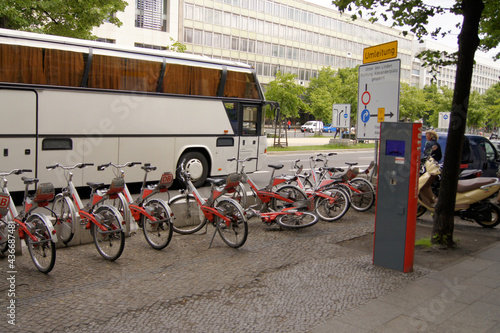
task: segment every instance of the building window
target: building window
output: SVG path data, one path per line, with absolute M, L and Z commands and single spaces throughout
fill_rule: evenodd
M 164 0 L 136 0 L 136 21 L 135 23 L 136 27 L 157 30 L 166 31 L 166 15 L 164 15 Z

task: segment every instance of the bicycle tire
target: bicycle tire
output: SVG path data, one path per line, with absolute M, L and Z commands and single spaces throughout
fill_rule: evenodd
M 355 178 L 349 182 L 354 189 L 351 190 L 351 205 L 356 211 L 363 212 L 369 210 L 373 205 L 375 201 L 375 192 L 374 188 L 372 184 L 366 180 L 361 178 Z
M 56 217 L 53 221 L 53 226 L 60 225 L 59 229 L 57 233 L 58 237 L 66 245 L 71 241 L 74 235 L 75 229 L 76 217 L 76 213 L 74 210 L 70 199 L 59 194 L 54 200 L 52 207 L 52 211 L 55 213 Z
M 125 196 L 123 193 L 119 193 L 116 197 L 112 198 L 108 198 L 98 205 L 99 206 L 108 205 L 106 206 L 111 206 L 117 209 L 120 214 L 125 222 L 129 225 L 130 225 L 131 218 L 131 214 L 130 212 L 128 202 L 127 204 Z
M 54 242 L 52 241 L 50 231 L 41 218 L 36 215 L 30 215 L 26 221 L 27 226 L 30 228 L 30 232 L 39 240 L 35 242 L 27 235 L 25 235 L 25 241 L 31 258 L 36 268 L 41 272 L 47 274 L 52 270 L 55 264 L 56 256 L 56 248 Z
M 171 219 L 171 212 L 166 202 L 159 199 L 151 199 L 144 204 L 143 208 L 150 212 L 149 214 L 157 220 L 153 221 L 141 214 L 142 229 L 146 240 L 151 247 L 157 250 L 161 250 L 167 246 L 170 242 L 173 234 L 173 229 Z
M 292 201 L 292 203 L 276 198 L 272 198 L 272 208 L 276 211 L 280 211 L 284 208 L 292 206 L 293 202 L 307 199 L 307 194 L 303 190 L 296 186 L 292 185 L 285 185 L 275 190 L 275 193 Z
M 192 234 L 198 231 L 204 227 L 206 223 L 206 219 L 203 213 L 199 207 L 193 194 L 188 194 L 187 197 L 184 195 L 180 195 L 172 198 L 169 202 L 169 206 L 173 215 L 173 231 L 180 234 Z
M 8 227 L 7 222 L 2 219 L 0 219 L 0 253 L 3 253 L 7 251 L 8 247 Z
M 231 218 L 230 225 L 228 225 L 220 217 L 216 216 L 216 227 L 220 236 L 226 245 L 233 248 L 239 248 L 246 242 L 248 235 L 248 224 L 243 209 L 236 201 L 229 199 L 222 199 L 216 203 L 215 208 L 225 216 Z
M 332 188 L 324 193 L 329 193 L 329 197 L 324 197 L 318 196 L 315 201 L 315 212 L 322 220 L 330 222 L 335 221 L 339 219 L 345 215 L 349 209 L 350 203 L 348 195 L 344 191 L 340 189 L 336 189 Z
M 317 215 L 309 212 L 294 211 L 296 212 L 292 212 L 285 214 L 277 216 L 276 222 L 281 226 L 287 228 L 302 228 L 309 227 L 317 223 L 319 219 Z
M 95 246 L 100 255 L 105 259 L 112 261 L 118 259 L 124 250 L 125 236 L 121 226 L 122 218 L 119 212 L 113 207 L 104 205 L 98 207 L 94 212 L 94 214 L 100 222 L 101 225 L 105 226 L 109 233 L 105 233 L 93 222 L 91 229 Z

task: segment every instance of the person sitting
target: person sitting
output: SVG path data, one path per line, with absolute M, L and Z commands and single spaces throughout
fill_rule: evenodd
M 427 141 L 424 148 L 424 158 L 431 157 L 437 162 L 441 162 L 440 161 L 442 157 L 442 153 L 440 145 L 437 141 L 439 137 L 437 133 L 433 130 L 431 130 L 426 132 L 426 137 Z

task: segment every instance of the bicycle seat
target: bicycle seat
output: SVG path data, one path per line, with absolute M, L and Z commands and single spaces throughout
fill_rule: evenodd
M 35 178 L 31 178 L 23 177 L 21 178 L 26 186 L 26 184 L 30 184 L 37 183 L 39 180 Z
M 95 190 L 96 189 L 104 187 L 105 184 L 103 183 L 98 183 L 90 182 L 85 183 L 90 187 Z
M 359 164 L 356 162 L 345 162 L 346 165 L 353 166 Z
M 335 167 L 323 167 L 323 169 L 328 171 L 331 172 L 343 172 L 343 169 Z
M 219 186 L 225 183 L 225 179 L 219 178 L 207 178 L 206 180 L 212 184 L 216 186 Z
M 276 170 L 278 170 L 284 167 L 284 166 L 283 164 L 275 165 L 270 164 L 270 165 L 267 166 Z

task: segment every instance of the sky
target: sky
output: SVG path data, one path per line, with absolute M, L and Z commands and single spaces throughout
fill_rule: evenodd
M 452 32 L 444 38 L 436 39 L 432 39 L 431 37 L 425 38 L 451 47 L 458 48 L 457 40 L 459 32 L 459 30 L 455 27 L 457 23 L 461 23 L 462 17 L 450 14 L 436 16 L 429 20 L 429 26 L 428 31 L 432 31 L 440 26 L 445 30 L 452 30 Z M 455 3 L 455 0 L 425 0 L 424 2 L 437 6 L 448 7 Z M 304 0 L 313 3 L 337 10 L 337 8 L 331 4 L 332 0 Z M 500 47 L 486 54 L 478 51 L 483 56 L 485 56 L 491 60 L 493 55 L 500 52 Z M 378 23 L 390 26 L 391 22 L 385 21 L 381 18 Z M 403 28 L 397 27 L 398 30 Z

